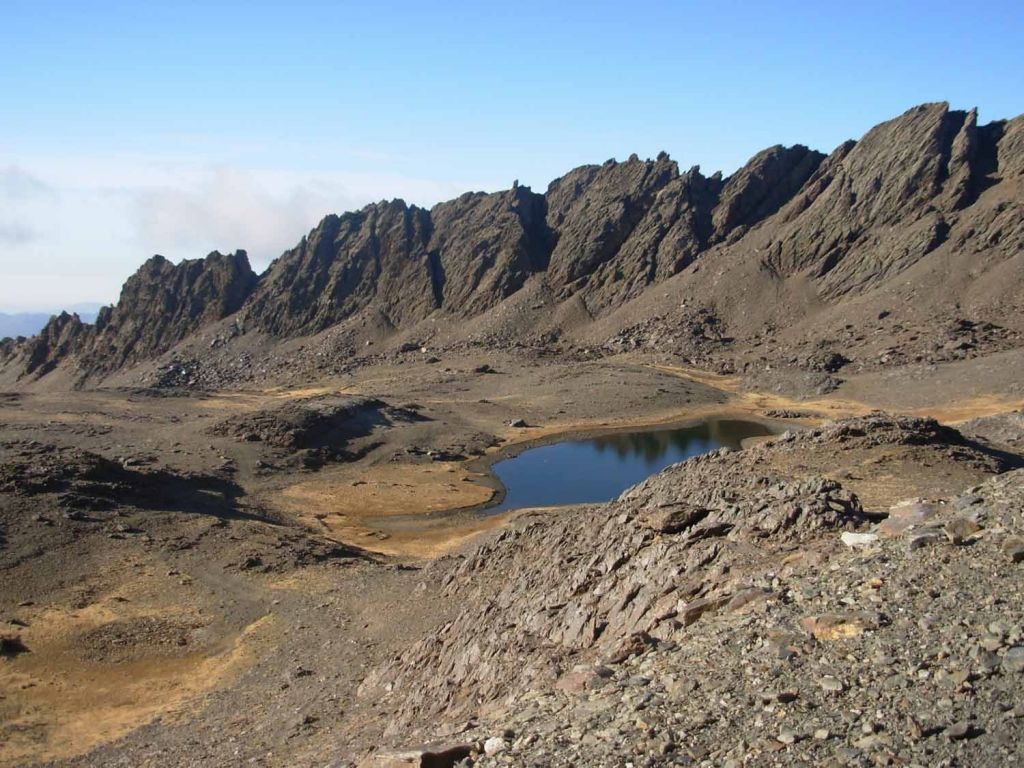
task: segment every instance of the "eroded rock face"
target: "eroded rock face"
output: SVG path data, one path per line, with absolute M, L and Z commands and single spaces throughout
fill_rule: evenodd
M 591 310 L 614 307 L 639 294 L 650 285 L 674 275 L 694 261 L 710 244 L 713 232 L 712 214 L 722 188 L 722 181 L 720 173 L 706 179 L 696 167 L 683 174 L 673 177 L 658 191 L 642 219 L 628 234 L 614 258 L 595 265 L 582 288 L 582 295 Z
M 832 300 L 871 288 L 910 267 L 944 242 L 950 230 L 950 214 L 974 201 L 985 172 L 985 158 L 993 154 L 992 131 L 978 132 L 975 112 L 951 111 L 946 103 L 923 105 L 872 129 L 856 145 L 844 145 L 826 160 L 780 217 L 789 224 L 780 228 L 767 248 L 772 262 L 785 274 L 806 272 L 819 282 L 821 294 Z
M 580 294 L 592 311 L 614 307 L 638 295 L 645 288 L 678 273 L 712 245 L 742 236 L 750 227 L 774 213 L 792 198 L 814 173 L 825 156 L 799 145 L 787 148 L 778 145 L 760 153 L 724 182 L 719 173 L 706 179 L 696 167 L 680 176 L 676 164 L 663 154 L 655 161 L 640 162 L 635 156 L 626 163 L 581 168 L 552 183 L 548 191 L 549 224 L 557 241 L 547 275 L 549 283 L 564 295 Z
M 654 204 L 657 194 L 679 175 L 677 165 L 664 153 L 654 161 L 641 161 L 634 155 L 625 163 L 607 162 L 601 166 L 583 166 L 552 182 L 547 192 L 548 224 L 555 238 L 547 273 L 548 282 L 565 297 L 583 288 L 598 267 L 614 259 L 631 234 Z
M 63 312 L 52 318 L 38 335 L 23 343 L 23 347 L 12 346 L 10 352 L 12 359 L 20 353 L 24 359 L 24 371 L 26 375 L 42 376 L 50 372 L 61 360 L 86 348 L 96 340 L 96 327 L 82 323 L 78 315 Z
M 1024 250 L 1024 211 L 1019 204 L 1024 163 L 1024 117 L 978 126 L 976 111 L 956 111 L 941 103 L 921 105 L 824 155 L 800 145 L 765 149 L 729 178 L 702 175 L 697 166 L 682 174 L 668 155 L 581 167 L 552 182 L 543 196 L 521 186 L 493 194 L 469 193 L 427 211 L 399 200 L 369 205 L 357 212 L 328 216 L 256 281 L 242 252 L 176 265 L 155 257 L 127 282 L 118 307 L 102 312 L 93 328 L 69 316 L 56 318 L 35 340 L 3 342 L 0 361 L 36 378 L 67 362 L 81 375 L 95 378 L 163 353 L 207 324 L 238 312 L 236 326 L 284 338 L 310 336 L 350 319 L 364 318 L 384 334 L 416 324 L 433 315 L 455 322 L 482 315 L 518 292 L 531 280 L 583 322 L 604 318 L 685 269 L 690 296 L 721 317 L 720 340 L 752 335 L 745 301 L 777 297 L 777 312 L 759 312 L 785 325 L 829 306 L 883 287 L 915 269 L 913 280 L 935 283 L 948 258 L 958 260 L 958 279 L 950 284 L 949 307 L 966 298 L 976 307 L 1001 306 L 998 322 L 1014 315 L 1013 278 L 994 276 Z M 648 320 L 665 325 L 663 311 L 635 304 L 627 324 Z
M 278 336 L 307 335 L 320 331 L 369 308 L 381 313 L 394 328 L 412 324 L 443 308 L 457 316 L 472 316 L 493 306 L 519 289 L 530 275 L 545 268 L 547 256 L 547 233 L 544 227 L 544 199 L 523 186 L 496 194 L 470 193 L 426 211 L 399 200 L 371 205 L 356 213 L 327 217 L 294 249 L 286 253 L 271 266 L 246 310 L 246 318 L 261 329 Z
M 720 199 L 712 215 L 715 241 L 723 241 L 731 237 L 738 228 L 751 226 L 775 213 L 803 187 L 825 158 L 822 154 L 799 144 L 788 148 L 778 145 L 757 154 L 742 168 L 729 178 L 722 189 Z
M 999 175 L 1005 178 L 1019 177 L 1024 174 L 1024 116 L 1019 116 L 1011 120 L 986 127 L 985 131 L 987 135 L 989 145 L 997 139 L 996 156 L 996 169 Z
M 246 322 L 274 335 L 292 336 L 316 333 L 371 305 L 380 310 L 395 324 L 420 320 L 436 308 L 430 261 L 427 252 L 430 224 L 428 211 L 396 201 L 371 204 L 358 212 L 327 217 L 294 248 L 277 259 L 263 276 L 245 312 Z
M 44 375 L 70 357 L 83 376 L 105 374 L 139 361 L 152 358 L 168 350 L 206 325 L 235 313 L 248 297 L 257 281 L 244 250 L 231 255 L 214 252 L 204 259 L 184 260 L 176 266 L 161 256 L 152 257 L 124 285 L 117 306 L 102 308 L 94 325 L 83 324 L 77 315 L 62 314 L 53 318 L 39 335 L 23 343 L 17 352 L 24 362 L 24 374 L 37 377 Z
M 549 256 L 550 235 L 545 222 L 546 203 L 544 198 L 517 184 L 511 190 L 494 194 L 471 193 L 434 207 L 430 213 L 432 228 L 429 249 L 433 263 L 435 304 L 458 316 L 469 317 L 491 308 L 520 289 L 530 276 L 546 269 Z

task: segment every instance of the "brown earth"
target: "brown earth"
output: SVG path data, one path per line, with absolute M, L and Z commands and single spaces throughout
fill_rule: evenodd
M 253 758 L 265 765 L 303 764 L 328 755 L 355 757 L 376 745 L 442 734 L 447 727 L 419 720 L 416 729 L 382 735 L 389 704 L 354 696 L 365 677 L 461 609 L 420 577 L 422 564 L 471 546 L 478 535 L 557 512 L 481 517 L 472 510 L 495 492 L 486 464 L 513 447 L 641 425 L 669 425 L 714 415 L 744 416 L 798 428 L 884 406 L 899 411 L 900 390 L 888 401 L 862 402 L 845 393 L 873 387 L 871 372 L 816 400 L 745 391 L 742 380 L 632 356 L 524 362 L 516 352 L 453 357 L 449 374 L 425 363 L 373 366 L 349 378 L 303 389 L 213 393 L 98 390 L 67 396 L 21 393 L 2 399 L 3 599 L 0 610 L 28 651 L 4 659 L 0 758 L 9 765 L 58 760 L 146 765 L 235 764 Z M 796 477 L 825 471 L 856 493 L 868 510 L 881 510 L 903 497 L 952 495 L 998 469 L 987 459 L 894 443 L 852 451 L 829 443 L 808 452 L 772 454 L 772 468 Z M 310 443 L 272 439 L 280 418 L 310 405 L 344 436 L 343 449 L 309 462 Z M 959 400 L 953 388 L 933 406 L 904 409 L 906 413 L 985 417 L 1021 405 L 994 382 L 994 389 Z M 251 440 L 250 423 L 270 430 L 267 439 Z M 318 422 L 305 417 L 303 435 L 318 435 Z M 330 421 L 343 400 L 350 422 Z M 496 373 L 474 373 L 485 361 Z M 531 427 L 509 427 L 519 417 Z
M 879 764 L 1012 765 L 1020 761 L 1024 527 L 1020 471 L 1024 398 L 1024 119 L 977 125 L 975 113 L 929 103 L 825 154 L 801 146 L 769 148 L 729 178 L 681 170 L 666 156 L 575 168 L 540 194 L 526 188 L 463 196 L 427 211 L 394 200 L 326 219 L 258 277 L 243 252 L 173 265 L 158 256 L 145 264 L 93 326 L 63 314 L 35 338 L 0 342 L 0 765 L 120 765 L 468 765 Z M 768 422 L 780 438 L 673 467 L 606 504 L 488 516 L 482 508 L 502 494 L 489 464 L 533 444 L 643 426 L 662 428 L 718 415 Z M 441 758 L 387 756 L 422 740 L 454 748 Z M 910 508 L 922 516 L 897 536 L 873 539 L 887 515 L 898 528 Z

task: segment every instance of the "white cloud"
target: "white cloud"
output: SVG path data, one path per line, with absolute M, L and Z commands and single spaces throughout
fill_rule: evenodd
M 230 167 L 217 167 L 196 172 L 193 183 L 177 187 L 161 186 L 133 191 L 133 223 L 139 246 L 202 255 L 213 249 L 225 250 L 246 249 L 258 269 L 294 245 L 327 214 L 359 209 L 373 201 L 401 197 L 411 204 L 429 205 L 462 193 L 471 186 L 366 172 L 307 173 L 281 170 L 247 171 Z
M 52 200 L 55 196 L 55 190 L 39 177 L 28 172 L 18 165 L 11 164 L 0 168 L 0 200 L 3 204 L 0 214 L 0 246 L 11 247 L 22 246 L 36 240 L 41 235 L 32 222 L 31 206 L 42 200 Z
M 200 251 L 215 246 L 223 250 L 248 249 L 261 256 L 279 253 L 295 243 L 330 205 L 330 201 L 304 188 L 293 188 L 278 198 L 266 190 L 252 174 L 232 168 L 219 168 L 206 173 L 196 188 L 177 188 L 165 186 L 140 190 L 134 194 L 133 221 L 139 243 L 176 252 L 191 250 Z
M 0 219 L 0 244 L 11 246 L 19 246 L 30 242 L 38 238 L 38 232 L 23 222 L 16 220 L 12 220 Z
M 115 301 L 122 283 L 147 258 L 157 252 L 172 260 L 201 257 L 214 250 L 246 249 L 257 271 L 296 243 L 325 215 L 360 208 L 370 202 L 398 197 L 425 207 L 470 190 L 499 188 L 493 183 L 440 181 L 389 172 L 249 168 L 211 164 L 205 156 L 150 156 L 125 154 L 0 157 L 0 222 L 0 309 L 51 309 L 83 300 Z
M 54 191 L 50 185 L 17 165 L 12 164 L 0 169 L 0 197 L 10 203 L 16 203 L 53 195 Z

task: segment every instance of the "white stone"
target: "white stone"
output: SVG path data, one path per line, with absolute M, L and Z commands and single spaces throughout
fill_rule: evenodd
M 506 749 L 506 743 L 504 739 L 500 737 L 492 737 L 487 739 L 484 745 L 484 751 L 487 756 L 493 756 L 500 753 Z
M 847 547 L 854 548 L 868 545 L 878 541 L 878 534 L 866 533 L 845 532 L 841 534 L 841 540 Z

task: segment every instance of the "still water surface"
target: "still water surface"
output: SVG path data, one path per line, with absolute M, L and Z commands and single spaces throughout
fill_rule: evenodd
M 739 449 L 744 439 L 772 434 L 771 430 L 762 424 L 736 420 L 712 419 L 695 426 L 669 430 L 654 430 L 616 433 L 586 440 L 557 443 L 527 450 L 517 456 L 494 464 L 492 470 L 506 487 L 507 495 L 501 504 L 487 511 L 493 513 L 515 509 L 607 501 L 616 497 L 624 490 L 674 463 L 723 447 Z

